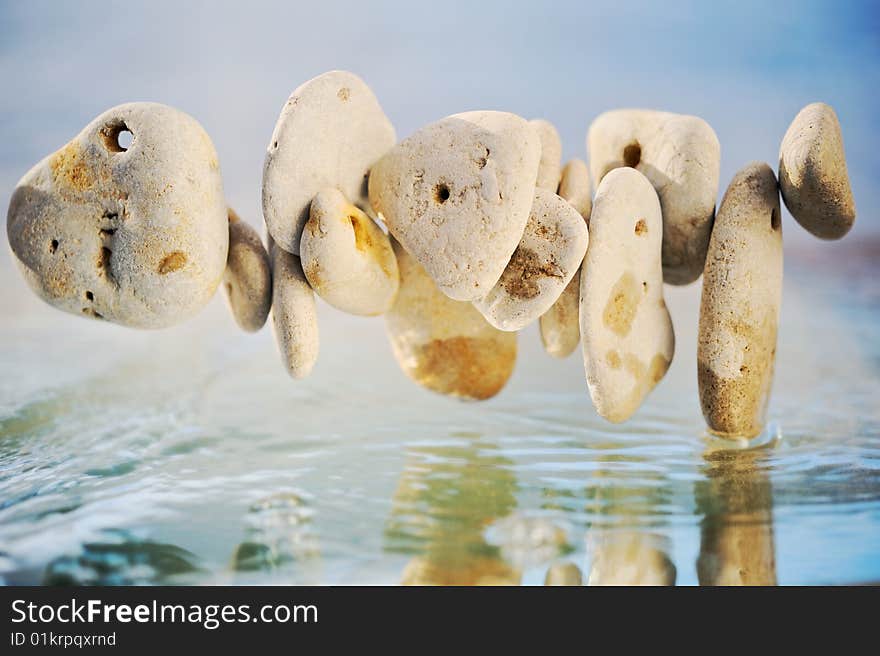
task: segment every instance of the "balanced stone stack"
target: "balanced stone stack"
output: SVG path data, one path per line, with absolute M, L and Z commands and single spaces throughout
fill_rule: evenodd
M 394 128 L 370 88 L 353 73 L 332 70 L 297 87 L 283 107 L 266 151 L 262 192 L 266 242 L 225 203 L 216 151 L 197 121 L 176 109 L 152 103 L 123 104 L 97 117 L 74 140 L 30 170 L 15 188 L 7 215 L 8 239 L 22 274 L 35 293 L 58 309 L 131 327 L 162 329 L 198 313 L 222 282 L 233 319 L 244 331 L 259 331 L 270 315 L 282 361 L 292 378 L 306 377 L 317 363 L 319 342 L 315 294 L 339 311 L 362 316 L 384 315 L 392 349 L 404 374 L 431 391 L 463 399 L 486 400 L 503 389 L 515 367 L 518 331 L 537 322 L 546 352 L 563 359 L 581 343 L 589 393 L 599 414 L 614 423 L 629 419 L 666 373 L 674 353 L 674 330 L 663 298 L 663 283 L 683 285 L 704 276 L 698 351 L 700 400 L 710 431 L 728 437 L 751 437 L 762 429 L 772 384 L 782 277 L 780 194 L 795 219 L 814 235 L 831 240 L 847 234 L 855 216 L 837 117 L 828 105 L 812 104 L 798 114 L 782 141 L 778 178 L 766 164 L 751 163 L 734 177 L 715 218 L 721 149 L 712 127 L 697 117 L 645 110 L 617 110 L 600 115 L 588 129 L 587 144 L 591 159 L 562 162 L 562 141 L 552 123 L 498 111 L 473 111 L 442 118 L 397 143 Z

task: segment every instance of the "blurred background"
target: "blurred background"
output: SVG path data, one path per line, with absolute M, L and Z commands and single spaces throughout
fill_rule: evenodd
M 198 318 L 163 332 L 139 332 L 59 313 L 31 295 L 3 247 L 0 259 L 0 577 L 10 583 L 31 582 L 542 582 L 546 571 L 571 565 L 599 580 L 626 570 L 684 583 L 723 581 L 724 565 L 754 574 L 753 582 L 840 583 L 880 581 L 880 306 L 875 256 L 880 252 L 880 135 L 880 10 L 874 2 L 370 2 L 0 2 L 0 204 L 6 207 L 17 180 L 36 162 L 65 143 L 96 115 L 118 103 L 147 99 L 175 106 L 201 121 L 219 152 L 227 198 L 245 220 L 259 227 L 263 156 L 278 114 L 293 88 L 328 69 L 351 69 L 372 87 L 401 138 L 443 115 L 474 109 L 498 109 L 551 120 L 562 135 L 565 158 L 586 157 L 585 134 L 592 119 L 609 108 L 644 107 L 699 115 L 713 126 L 723 147 L 719 199 L 735 171 L 753 159 L 776 165 L 781 137 L 800 108 L 814 100 L 830 103 L 840 117 L 857 211 L 856 226 L 842 242 L 819 243 L 785 214 L 786 283 L 775 392 L 764 453 L 729 453 L 705 437 L 696 394 L 695 355 L 699 284 L 666 290 L 677 333 L 677 355 L 668 375 L 633 421 L 617 428 L 600 421 L 589 403 L 579 353 L 560 363 L 543 354 L 534 326 L 522 333 L 518 368 L 508 388 L 487 404 L 469 405 L 434 396 L 410 384 L 395 365 L 380 319 L 357 319 L 320 305 L 322 354 L 313 377 L 297 383 L 286 377 L 267 328 L 252 336 L 238 332 L 218 296 Z

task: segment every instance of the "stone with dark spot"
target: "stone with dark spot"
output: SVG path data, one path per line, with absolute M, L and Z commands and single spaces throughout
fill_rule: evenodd
M 473 302 L 475 306 L 491 324 L 502 330 L 520 330 L 549 310 L 563 292 L 580 266 L 587 248 L 588 236 L 586 225 L 576 209 L 554 193 L 540 188 L 535 191 L 534 200 L 527 225 L 519 244 L 498 282 L 483 299 Z
M 443 293 L 456 300 L 471 301 L 484 297 L 498 281 L 519 242 L 529 218 L 541 152 L 540 141 L 536 132 L 524 119 L 509 113 L 484 111 L 454 115 L 424 127 L 389 151 L 372 169 L 369 184 L 370 202 L 376 212 L 380 213 L 390 232 L 425 269 Z
M 96 318 L 131 327 L 158 328 L 174 325 L 194 315 L 209 301 L 220 282 L 226 265 L 228 242 L 226 208 L 216 152 L 207 134 L 193 118 L 170 107 L 153 103 L 132 103 L 113 108 L 97 117 L 68 144 L 33 167 L 19 182 L 10 201 L 6 224 L 9 242 L 22 274 L 34 292 L 55 307 L 80 316 Z M 124 132 L 131 133 L 131 142 L 123 148 L 119 141 Z
M 610 421 L 622 422 L 633 414 L 667 371 L 674 353 L 674 335 L 671 320 L 662 297 L 663 275 L 661 260 L 662 224 L 660 204 L 656 193 L 648 180 L 634 168 L 618 168 L 608 173 L 600 184 L 594 201 L 590 224 L 590 243 L 581 271 L 580 306 L 580 327 L 586 376 L 591 396 L 599 414 Z

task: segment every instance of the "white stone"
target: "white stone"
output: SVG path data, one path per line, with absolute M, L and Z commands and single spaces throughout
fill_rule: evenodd
M 539 322 L 541 339 L 546 352 L 555 358 L 565 358 L 575 350 L 580 340 L 579 316 L 580 270 L 579 268 L 560 296 L 550 309 L 541 316 Z M 574 159 L 567 163 L 563 170 L 557 194 L 572 205 L 588 224 L 592 205 L 592 194 L 588 167 L 582 160 Z
M 612 422 L 621 422 L 630 417 L 666 372 L 674 353 L 673 326 L 663 298 L 661 255 L 662 224 L 660 206 L 656 193 L 647 178 L 633 168 L 620 168 L 608 173 L 598 187 L 590 220 L 590 243 L 581 271 L 580 326 L 586 375 L 591 396 L 599 414 Z
M 524 119 L 509 113 L 484 111 L 458 114 L 426 126 L 396 146 L 373 167 L 369 184 L 370 202 L 402 246 L 418 260 L 443 293 L 456 300 L 471 301 L 483 297 L 497 282 L 519 242 L 528 219 L 532 203 L 541 151 L 539 135 Z
M 293 92 L 281 112 L 267 150 L 263 176 L 263 213 L 269 231 L 276 243 L 289 252 L 299 254 L 300 239 L 303 228 L 309 217 L 310 204 L 315 195 L 325 188 L 336 188 L 362 209 L 368 210 L 366 190 L 370 169 L 395 143 L 395 131 L 369 87 L 356 75 L 343 71 L 331 71 L 306 82 Z
M 227 266 L 228 222 L 217 154 L 208 135 L 191 116 L 170 107 L 153 103 L 131 103 L 112 108 L 94 119 L 70 142 L 32 168 L 19 182 L 11 198 L 7 220 L 8 241 L 21 271 L 33 291 L 48 303 L 64 311 L 138 328 L 160 328 L 174 325 L 194 315 L 212 298 Z M 130 133 L 131 143 L 123 141 Z
M 698 378 L 702 411 L 711 431 L 722 436 L 748 438 L 758 434 L 763 427 L 773 379 L 783 274 L 783 246 L 778 188 L 774 172 L 765 163 L 753 162 L 738 172 L 725 193 L 715 222 L 704 274 L 700 314 L 698 352 Z
M 371 316 L 385 313 L 394 302 L 399 286 L 398 266 L 388 236 L 365 213 L 349 202 L 341 192 L 335 189 L 326 189 L 319 193 L 311 203 L 310 218 L 302 235 L 300 251 L 304 273 L 314 291 L 331 305 L 349 314 Z
M 319 336 L 316 306 L 313 292 L 307 281 L 302 269 L 300 258 L 275 245 L 269 238 L 269 254 L 272 265 L 273 283 L 273 294 L 272 313 L 273 330 L 278 348 L 288 373 L 295 379 L 305 378 L 312 370 L 317 360 L 319 349 Z
M 553 192 L 557 191 L 561 175 L 562 144 L 558 132 L 553 124 L 543 119 L 534 119 L 529 122 L 538 135 L 541 145 L 541 155 L 536 183 L 537 187 Z
M 797 221 L 812 234 L 823 239 L 840 239 L 849 231 L 855 220 L 855 207 L 847 171 L 842 134 L 837 116 L 832 107 L 823 103 L 813 103 L 803 108 L 793 120 L 782 141 L 779 160 L 779 184 L 786 206 Z
M 699 117 L 647 110 L 625 110 L 606 111 L 590 125 L 587 139 L 592 177 L 597 186 L 611 169 L 626 166 L 634 167 L 648 178 L 659 195 L 663 218 L 663 265 L 665 282 L 673 284 L 687 284 L 701 276 L 712 225 L 720 173 L 720 145 L 712 128 Z
M 256 230 L 240 219 L 233 209 L 228 208 L 229 232 L 229 247 L 226 270 L 224 274 L 224 286 L 227 303 L 238 326 L 247 332 L 256 332 L 264 325 L 272 304 L 272 283 L 271 266 L 267 252 Z
M 537 187 L 528 222 L 519 244 L 498 282 L 483 299 L 475 301 L 474 305 L 493 326 L 502 330 L 515 331 L 523 328 L 546 312 L 561 295 L 581 265 L 587 249 L 588 237 L 586 224 L 575 208 L 552 192 Z
M 452 300 L 442 293 L 418 262 L 396 242 L 392 241 L 400 273 L 400 287 L 394 306 L 385 316 L 387 330 L 394 354 L 402 370 L 414 381 L 432 391 L 469 400 L 484 400 L 497 394 L 504 386 L 512 373 L 516 359 L 516 333 L 500 331 L 490 325 L 470 303 Z

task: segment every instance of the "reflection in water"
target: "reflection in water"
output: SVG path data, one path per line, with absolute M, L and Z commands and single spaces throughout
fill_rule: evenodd
M 511 470 L 512 461 L 498 454 L 498 446 L 472 435 L 465 444 L 409 448 L 405 467 L 392 501 L 392 512 L 385 529 L 385 550 L 414 556 L 403 570 L 402 583 L 408 585 L 518 585 L 522 574 L 504 561 L 499 548 L 485 542 L 485 528 L 495 520 L 507 516 L 516 508 L 517 482 Z
M 313 512 L 305 495 L 289 492 L 284 492 L 265 497 L 250 506 L 246 520 L 247 539 L 238 545 L 233 556 L 233 568 L 238 572 L 252 572 L 274 570 L 297 569 L 298 579 L 306 583 L 321 582 L 319 565 L 320 545 L 312 524 Z
M 545 586 L 579 586 L 583 585 L 583 578 L 581 570 L 574 563 L 568 562 L 552 564 L 546 574 L 544 582 Z
M 610 443 L 598 459 L 601 465 L 588 492 L 591 508 L 597 519 L 593 522 L 587 539 L 589 550 L 592 554 L 588 585 L 675 585 L 677 569 L 667 554 L 671 549 L 670 540 L 656 531 L 664 525 L 663 510 L 669 503 L 669 489 L 661 473 L 632 478 L 630 465 L 644 463 L 645 457 L 639 454 L 621 452 L 623 445 Z
M 83 544 L 79 554 L 62 556 L 50 562 L 46 568 L 43 581 L 44 585 L 137 585 L 170 583 L 172 579 L 196 572 L 198 568 L 195 555 L 174 545 L 139 539 L 123 531 L 107 531 L 108 541 Z
M 670 549 L 669 540 L 662 536 L 638 530 L 608 531 L 595 539 L 593 547 L 593 559 L 587 585 L 638 585 L 671 586 L 676 582 L 676 568 L 667 554 Z
M 697 510 L 704 516 L 701 525 L 700 554 L 696 565 L 700 585 L 776 585 L 776 577 L 772 509 L 772 492 L 768 469 L 764 462 L 766 450 L 710 450 L 704 453 L 706 480 L 696 486 Z

